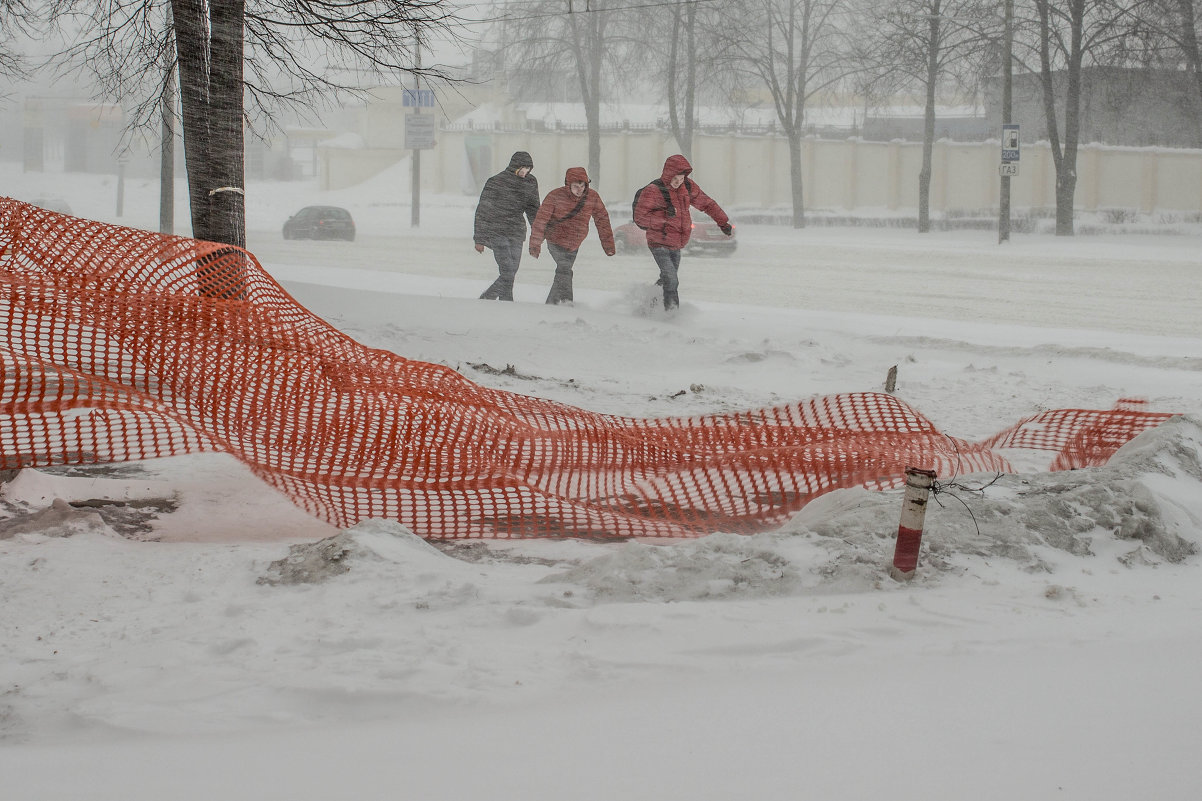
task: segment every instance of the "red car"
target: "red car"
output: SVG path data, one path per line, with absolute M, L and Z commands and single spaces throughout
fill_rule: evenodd
M 700 254 L 708 254 L 728 256 L 734 253 L 737 247 L 736 231 L 732 230 L 732 234 L 728 237 L 722 233 L 717 224 L 709 220 L 693 222 L 690 240 L 683 252 L 691 255 Z M 636 252 L 647 248 L 645 231 L 631 221 L 614 228 L 615 245 L 618 253 Z

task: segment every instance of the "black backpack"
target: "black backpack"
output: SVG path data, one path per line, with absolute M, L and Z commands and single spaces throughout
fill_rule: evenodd
M 652 186 L 657 186 L 662 195 L 666 209 L 666 217 L 673 217 L 677 214 L 671 199 L 668 188 L 661 179 L 657 178 L 647 185 L 636 191 L 632 203 L 632 218 L 637 226 L 646 231 L 646 227 L 638 223 L 635 213 L 642 192 L 646 189 Z M 690 182 L 686 179 L 686 186 Z

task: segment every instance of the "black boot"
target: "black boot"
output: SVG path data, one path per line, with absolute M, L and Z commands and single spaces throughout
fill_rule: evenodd
M 573 289 L 573 280 L 571 275 L 564 275 L 557 272 L 545 303 L 553 305 L 564 304 L 570 304 L 574 302 Z

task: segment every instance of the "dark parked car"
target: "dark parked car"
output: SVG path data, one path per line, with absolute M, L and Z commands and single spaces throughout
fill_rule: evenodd
M 49 211 L 66 215 L 72 215 L 73 213 L 69 204 L 60 195 L 43 195 L 36 198 L 33 202 L 33 204 Z
M 689 243 L 683 251 L 688 254 L 708 254 L 728 256 L 735 252 L 737 245 L 736 232 L 732 230 L 731 236 L 724 235 L 716 223 L 708 220 L 693 222 L 692 231 Z M 633 251 L 646 248 L 646 232 L 631 221 L 617 227 L 614 231 L 616 249 L 620 253 Z
M 339 207 L 329 206 L 309 206 L 302 209 L 287 220 L 283 227 L 283 238 L 287 240 L 294 239 L 337 239 L 353 241 L 356 233 L 355 223 L 347 210 Z

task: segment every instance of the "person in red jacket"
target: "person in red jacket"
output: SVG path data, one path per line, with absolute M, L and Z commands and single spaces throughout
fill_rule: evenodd
M 695 207 L 711 217 L 726 236 L 730 236 L 733 229 L 728 216 L 718 204 L 701 190 L 689 177 L 692 167 L 684 156 L 678 154 L 667 157 L 660 177 L 640 191 L 634 210 L 634 222 L 646 231 L 647 244 L 660 272 L 664 310 L 670 310 L 679 306 L 678 277 L 681 250 L 689 243 L 692 226 L 690 208 Z
M 615 255 L 615 244 L 608 212 L 599 195 L 589 188 L 589 178 L 584 167 L 571 167 L 566 171 L 564 185 L 549 192 L 540 206 L 532 224 L 528 253 L 535 258 L 539 257 L 544 239 L 556 264 L 556 271 L 546 304 L 569 303 L 573 301 L 573 266 L 580 246 L 587 235 L 591 217 L 606 256 Z

